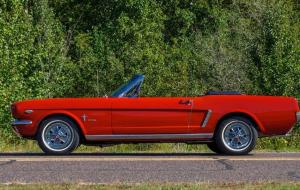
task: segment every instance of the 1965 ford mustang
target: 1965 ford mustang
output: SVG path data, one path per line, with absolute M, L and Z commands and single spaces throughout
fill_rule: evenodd
M 255 146 L 258 137 L 288 134 L 300 119 L 300 112 L 297 99 L 290 97 L 254 96 L 245 95 L 234 92 L 209 92 L 205 95 L 197 97 L 139 97 L 141 86 L 144 79 L 144 75 L 136 75 L 126 84 L 117 89 L 110 97 L 94 98 L 64 98 L 20 101 L 11 106 L 12 114 L 15 119 L 12 123 L 13 128 L 16 133 L 23 137 L 37 140 L 40 147 L 47 154 L 68 154 L 75 150 L 80 144 L 97 145 L 101 146 L 124 143 L 165 142 L 204 143 L 213 151 L 217 153 L 236 155 L 249 153 Z

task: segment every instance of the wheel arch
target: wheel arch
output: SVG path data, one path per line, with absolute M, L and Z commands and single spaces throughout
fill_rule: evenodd
M 51 113 L 50 113 L 45 116 L 41 119 L 40 120 L 38 123 L 37 127 L 39 128 L 42 122 L 47 119 L 52 117 L 56 117 L 60 116 L 61 117 L 65 117 L 73 121 L 76 125 L 78 129 L 80 134 L 79 135 L 81 140 L 84 141 L 85 141 L 85 135 L 84 137 L 85 131 L 84 127 L 82 123 L 76 116 L 71 113 L 65 112 L 53 112 Z M 34 135 L 37 135 L 37 131 L 36 134 Z
M 233 117 L 241 117 L 247 119 L 253 123 L 255 128 L 258 132 L 259 133 L 264 133 L 265 131 L 265 130 L 262 124 L 255 115 L 251 114 L 247 112 L 241 111 L 234 111 L 236 112 L 231 112 L 224 115 L 219 119 L 216 125 L 215 131 L 217 130 L 220 125 L 220 123 L 226 119 Z

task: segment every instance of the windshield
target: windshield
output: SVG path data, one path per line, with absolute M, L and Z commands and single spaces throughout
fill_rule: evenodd
M 112 93 L 111 97 L 138 97 L 140 93 L 140 88 L 142 83 L 144 79 L 144 75 L 135 75 L 126 83 L 121 86 L 116 90 Z

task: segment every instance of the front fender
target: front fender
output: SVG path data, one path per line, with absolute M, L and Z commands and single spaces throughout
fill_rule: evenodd
M 47 111 L 47 113 L 41 114 L 44 116 L 40 117 L 40 118 L 37 122 L 37 129 L 38 127 L 43 120 L 47 118 L 52 116 L 59 115 L 66 116 L 74 120 L 78 125 L 78 128 L 79 126 L 83 134 L 84 135 L 88 134 L 87 133 L 83 123 L 82 122 L 80 118 L 71 112 L 70 111 L 62 110 L 50 110 L 52 111 Z

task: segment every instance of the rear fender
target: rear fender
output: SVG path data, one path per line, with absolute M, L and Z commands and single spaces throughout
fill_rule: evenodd
M 245 110 L 242 110 L 241 109 L 237 110 L 231 111 L 221 116 L 218 122 L 222 120 L 222 119 L 231 115 L 240 114 L 245 115 L 251 118 L 255 123 L 259 129 L 261 133 L 266 133 L 266 129 L 260 121 L 256 116 L 256 115 L 253 114 Z

